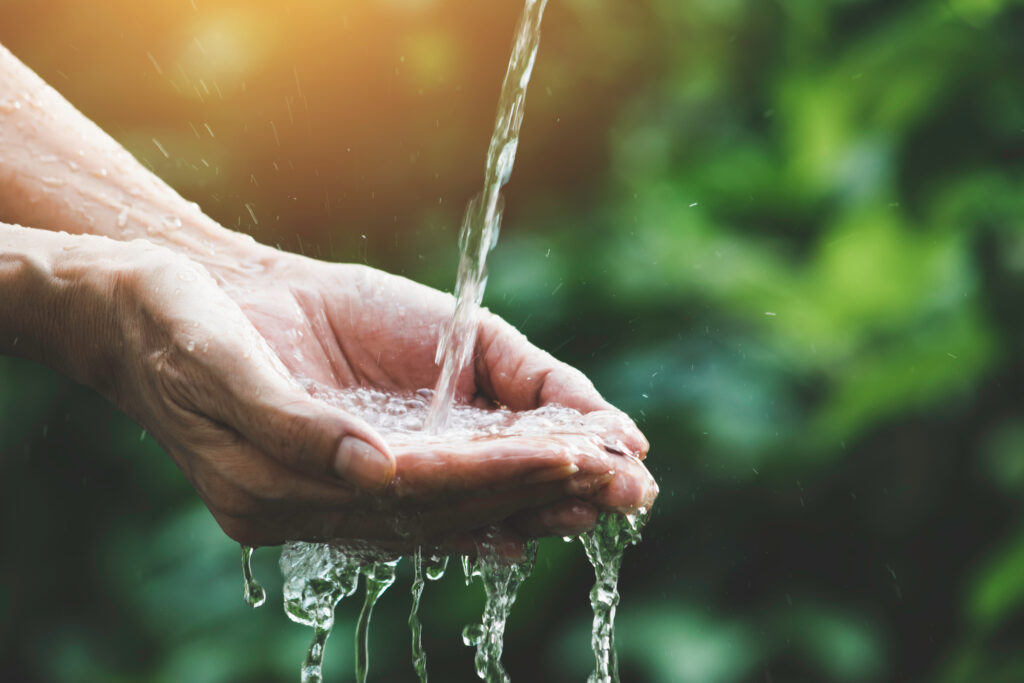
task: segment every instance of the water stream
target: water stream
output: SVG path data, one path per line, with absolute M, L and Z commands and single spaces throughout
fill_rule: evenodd
M 445 428 L 455 398 L 458 377 L 471 358 L 476 338 L 477 318 L 486 284 L 486 258 L 498 240 L 502 215 L 501 189 L 509 182 L 513 170 L 525 108 L 525 98 L 539 47 L 541 22 L 548 0 L 527 0 L 517 28 L 512 52 L 499 99 L 497 116 L 487 155 L 483 190 L 468 204 L 459 236 L 460 255 L 456 288 L 456 307 L 453 316 L 441 332 L 435 360 L 442 367 L 426 426 L 430 432 L 437 432 Z
M 420 603 L 425 584 L 425 579 L 423 565 L 422 549 L 418 547 L 413 556 L 413 568 L 414 574 L 411 589 L 411 605 L 409 623 L 411 638 L 411 647 L 413 666 L 420 683 L 427 683 L 428 679 L 426 660 L 426 655 L 422 643 L 422 623 L 419 616 Z
M 358 683 L 366 683 L 369 663 L 369 627 L 374 607 L 381 596 L 395 582 L 398 559 L 390 561 L 382 562 L 375 562 L 363 568 L 365 583 L 365 600 L 358 619 L 355 638 L 356 658 L 356 679 Z
M 619 677 L 614 642 L 614 618 L 619 601 L 618 580 L 623 555 L 626 547 L 637 544 L 641 541 L 640 532 L 647 520 L 647 512 L 642 512 L 636 515 L 601 514 L 594 530 L 579 537 L 595 573 L 595 583 L 590 593 L 590 600 L 593 613 L 591 644 L 595 657 L 595 668 L 587 683 L 619 683 Z
M 424 557 L 422 549 L 418 548 L 413 555 L 413 570 L 414 574 L 411 589 L 412 599 L 409 620 L 413 667 L 421 683 L 427 683 L 428 679 L 426 654 L 422 644 L 422 624 L 419 616 L 420 604 L 426 581 L 436 581 L 442 578 L 446 570 L 449 558 L 445 556 L 428 556 Z
M 506 624 L 519 588 L 532 572 L 536 558 L 537 542 L 533 541 L 527 544 L 525 561 L 511 562 L 499 557 L 493 552 L 484 552 L 474 561 L 463 566 L 468 569 L 467 582 L 473 577 L 479 578 L 485 590 L 485 605 L 481 623 L 467 626 L 463 632 L 463 640 L 466 645 L 476 647 L 475 667 L 478 677 L 490 683 L 508 683 L 510 679 L 501 662 Z

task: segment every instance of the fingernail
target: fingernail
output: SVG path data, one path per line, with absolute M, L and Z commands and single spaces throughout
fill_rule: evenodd
M 386 488 L 394 478 L 395 466 L 393 459 L 359 438 L 351 436 L 345 436 L 339 446 L 334 465 L 336 474 L 343 479 L 365 488 L 376 491 Z

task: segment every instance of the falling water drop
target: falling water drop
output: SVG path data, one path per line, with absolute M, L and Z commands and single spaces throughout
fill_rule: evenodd
M 253 608 L 257 608 L 263 605 L 266 599 L 266 594 L 264 588 L 254 579 L 251 566 L 251 560 L 255 547 L 242 545 L 241 550 L 242 564 L 244 583 L 244 598 L 246 603 Z M 145 436 L 145 430 L 141 435 Z

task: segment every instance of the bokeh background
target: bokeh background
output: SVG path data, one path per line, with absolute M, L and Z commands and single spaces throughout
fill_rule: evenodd
M 649 462 L 663 489 L 643 544 L 625 559 L 618 630 L 624 681 L 631 682 L 832 681 L 1024 681 L 1024 231 L 1024 5 L 1010 0 L 551 0 L 500 245 L 493 254 L 487 303 L 544 347 L 590 374 L 602 392 L 636 418 L 653 442 Z M 223 223 L 286 249 L 385 268 L 447 290 L 453 286 L 456 232 L 464 204 L 477 190 L 519 0 L 0 0 L 0 40 L 163 178 Z M 4 358 L 0 362 L 0 677 L 8 681 L 294 681 L 310 634 L 282 614 L 276 549 L 258 550 L 255 568 L 270 590 L 269 605 L 253 613 L 242 602 L 238 553 L 152 438 L 91 393 L 33 364 Z M 514 681 L 583 681 L 589 668 L 589 569 L 579 547 L 547 541 L 510 621 L 505 659 Z M 478 615 L 483 597 L 454 571 L 425 592 L 424 617 L 432 681 L 472 681 L 472 658 L 458 632 Z M 403 565 L 398 584 L 381 600 L 372 632 L 372 680 L 412 681 L 406 625 L 410 569 Z M 329 681 L 350 680 L 356 599 L 342 604 L 325 663 Z

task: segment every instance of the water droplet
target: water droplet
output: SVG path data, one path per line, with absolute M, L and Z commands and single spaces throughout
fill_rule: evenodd
M 170 155 L 162 145 L 156 138 L 152 138 L 152 141 L 157 148 L 163 155 L 165 158 L 169 159 Z
M 254 548 L 250 546 L 241 546 L 244 586 L 244 598 L 246 602 L 250 607 L 257 608 L 264 604 L 266 598 L 266 594 L 263 588 L 254 578 L 251 567 L 251 560 Z

